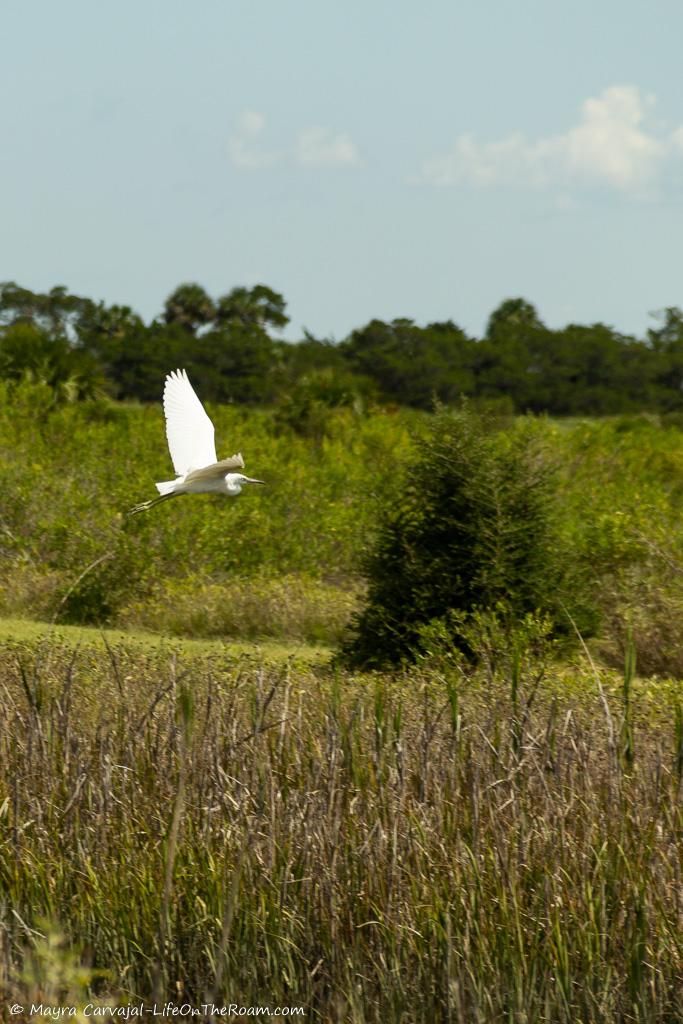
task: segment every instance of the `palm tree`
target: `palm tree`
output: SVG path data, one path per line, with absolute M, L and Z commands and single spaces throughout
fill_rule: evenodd
M 186 283 L 177 287 L 167 299 L 164 308 L 164 321 L 170 325 L 175 324 L 194 335 L 202 327 L 212 323 L 216 315 L 216 309 L 212 299 L 202 287 L 195 283 Z
M 265 330 L 268 325 L 278 328 L 284 327 L 289 321 L 284 311 L 286 303 L 282 295 L 264 285 L 259 284 L 252 288 L 236 287 L 217 301 L 216 322 L 223 327 L 235 323 L 259 327 Z

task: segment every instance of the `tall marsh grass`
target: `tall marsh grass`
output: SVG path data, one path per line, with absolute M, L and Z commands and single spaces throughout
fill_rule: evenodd
M 107 972 L 94 989 L 126 1002 L 158 994 L 200 1002 L 207 997 L 252 1004 L 305 1004 L 310 1019 L 323 1021 L 594 1022 L 683 1020 L 683 862 L 681 796 L 683 768 L 680 685 L 671 684 L 648 696 L 628 665 L 624 679 L 578 666 L 563 671 L 517 657 L 509 673 L 470 675 L 425 666 L 407 676 L 353 676 L 215 657 L 190 660 L 116 649 L 101 653 L 53 647 L 5 647 L 0 666 L 0 910 L 2 986 L 8 999 L 47 919 L 64 932 L 87 968 Z

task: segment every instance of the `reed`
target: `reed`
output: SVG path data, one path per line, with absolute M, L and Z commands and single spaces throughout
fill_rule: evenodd
M 680 686 L 645 687 L 629 666 L 621 677 L 598 668 L 601 695 L 590 666 L 546 667 L 513 657 L 495 676 L 422 666 L 405 675 L 361 676 L 213 657 L 172 659 L 120 645 L 106 653 L 53 646 L 3 650 L 0 665 L 0 920 L 3 938 L 2 981 L 6 996 L 26 991 L 26 965 L 37 952 L 48 920 L 64 934 L 71 958 L 89 970 L 91 992 L 126 1002 L 158 995 L 198 1002 L 210 998 L 249 1004 L 304 1005 L 309 1019 L 331 1021 L 573 1022 L 676 1021 L 683 1019 L 681 737 Z

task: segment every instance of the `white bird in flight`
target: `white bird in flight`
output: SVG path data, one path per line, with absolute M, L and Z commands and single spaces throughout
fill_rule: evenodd
M 250 478 L 233 470 L 244 469 L 244 462 L 240 452 L 230 458 L 217 461 L 213 424 L 203 407 L 183 369 L 171 372 L 165 379 L 163 402 L 169 451 L 177 476 L 175 480 L 155 483 L 160 496 L 141 503 L 129 510 L 130 515 L 145 511 L 162 502 L 180 495 L 196 493 L 216 493 L 236 496 L 241 492 L 243 484 L 265 484 L 260 480 Z

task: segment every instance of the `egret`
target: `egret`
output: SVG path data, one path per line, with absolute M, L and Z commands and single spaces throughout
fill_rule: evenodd
M 166 375 L 163 398 L 168 447 L 177 476 L 175 480 L 155 483 L 160 496 L 141 503 L 129 510 L 130 516 L 147 510 L 162 502 L 184 494 L 215 493 L 233 496 L 240 494 L 243 484 L 264 484 L 264 481 L 250 478 L 235 470 L 244 469 L 244 463 L 241 452 L 221 461 L 217 459 L 214 436 L 214 426 L 196 394 L 184 369 Z

